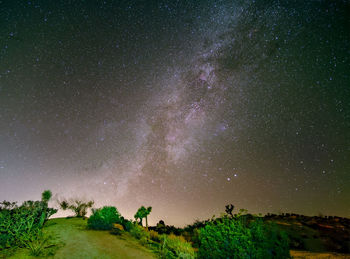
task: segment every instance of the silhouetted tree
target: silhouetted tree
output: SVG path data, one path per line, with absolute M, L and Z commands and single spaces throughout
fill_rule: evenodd
M 52 192 L 49 190 L 45 190 L 44 192 L 43 190 L 42 197 L 42 201 L 48 203 L 48 202 L 51 198 L 52 196 Z
M 94 201 L 83 202 L 83 201 L 79 199 L 76 199 L 70 203 L 68 201 L 64 200 L 60 202 L 59 203 L 60 208 L 64 210 L 70 209 L 71 210 L 74 212 L 76 217 L 82 217 L 84 220 L 87 213 L 87 209 L 92 207 L 94 203 Z
M 150 213 L 152 211 L 152 207 L 145 208 L 144 206 L 141 206 L 138 210 L 134 216 L 136 220 L 139 219 L 140 219 L 140 224 L 142 227 L 142 219 L 145 218 L 146 218 L 146 227 L 148 230 L 148 221 L 147 217 Z
M 61 201 L 59 204 L 60 208 L 64 210 L 68 209 L 69 205 L 69 203 L 65 200 Z
M 164 221 L 162 220 L 161 220 L 157 223 L 156 227 L 156 231 L 160 234 L 162 234 L 166 233 L 166 226 Z
M 233 209 L 234 209 L 234 205 L 232 204 L 227 205 L 225 206 L 226 210 L 225 208 L 226 213 L 232 217 L 233 218 L 234 217 L 232 213 Z
M 148 207 L 146 210 L 144 216 L 145 214 L 146 222 L 146 227 L 148 230 L 148 220 L 147 216 L 151 213 L 152 209 L 152 207 Z
M 141 209 L 143 207 L 139 208 L 137 212 L 136 212 L 134 216 L 135 220 L 139 220 L 137 219 L 141 220 L 139 221 L 139 225 L 143 226 L 142 225 L 142 221 L 143 217 L 141 210 Z

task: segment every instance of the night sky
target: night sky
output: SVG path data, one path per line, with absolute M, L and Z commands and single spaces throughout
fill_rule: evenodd
M 51 189 L 55 199 L 77 197 L 95 200 L 95 207 L 106 205 L 116 206 L 125 217 L 132 218 L 139 206 L 153 206 L 149 223 L 154 224 L 162 219 L 168 224 L 181 225 L 190 224 L 196 219 L 205 219 L 224 211 L 224 205 L 231 203 L 252 213 L 268 213 L 291 212 L 309 215 L 334 215 L 350 217 L 350 1 L 267 1 L 221 0 L 193 1 L 45 1 L 25 1 L 1 0 L 0 5 L 0 200 L 21 201 L 39 199 L 43 189 Z

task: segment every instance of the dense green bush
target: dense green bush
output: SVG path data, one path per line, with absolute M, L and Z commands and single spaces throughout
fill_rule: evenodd
M 284 233 L 277 230 L 277 228 L 272 225 L 264 223 L 261 219 L 254 219 L 251 223 L 247 224 L 243 221 L 237 218 L 233 219 L 225 218 L 210 221 L 204 228 L 201 229 L 199 234 L 200 244 L 198 254 L 199 258 L 273 258 L 279 259 L 286 258 L 290 258 L 288 241 L 287 237 Z
M 109 206 L 105 206 L 105 207 L 98 209 L 94 209 L 92 210 L 93 214 L 89 217 L 87 224 L 88 224 L 88 228 L 92 229 L 101 230 L 111 230 L 113 226 L 114 223 L 121 223 L 121 216 L 117 209 L 115 207 Z
M 121 222 L 121 224 L 124 228 L 124 230 L 129 232 L 133 227 L 134 226 L 132 222 L 128 220 L 123 219 Z
M 141 226 L 136 223 L 135 223 L 131 229 L 129 231 L 132 236 L 138 239 L 143 241 L 151 239 L 150 238 L 150 233 L 147 231 Z
M 50 216 L 57 212 L 58 210 L 48 207 L 48 202 L 51 196 L 51 192 L 45 191 L 43 194 L 44 199 L 40 201 L 24 201 L 21 206 L 17 207 L 16 203 L 12 203 L 5 201 L 0 203 L 0 250 L 3 249 L 16 246 L 21 247 L 27 247 L 28 245 L 41 237 L 41 229 Z
M 191 259 L 195 258 L 195 254 L 194 250 L 189 242 L 188 242 L 181 236 L 177 236 L 173 234 L 167 235 L 163 234 L 161 238 L 161 243 L 159 253 L 162 258 L 176 258 L 187 259 Z

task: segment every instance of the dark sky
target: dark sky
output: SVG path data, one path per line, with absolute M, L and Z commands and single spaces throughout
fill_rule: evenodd
M 251 213 L 290 212 L 311 215 L 324 214 L 350 217 L 350 1 L 222 1 L 218 0 L 196 1 L 24 1 L 2 0 L 0 4 L 0 200 L 18 200 L 39 199 L 43 189 L 51 189 L 57 198 L 81 197 L 95 200 L 97 206 L 112 205 L 130 219 L 140 205 L 153 206 L 150 223 L 163 219 L 168 224 L 182 225 L 223 212 L 225 204 L 232 203 L 238 208 L 247 208 Z

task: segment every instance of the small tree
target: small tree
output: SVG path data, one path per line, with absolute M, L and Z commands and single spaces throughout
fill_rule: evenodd
M 228 204 L 230 205 L 226 205 L 225 208 L 225 212 L 233 218 L 234 217 L 232 213 L 233 209 L 234 209 L 234 205 L 232 204 Z
M 141 220 L 139 221 L 139 225 L 143 226 L 142 225 L 142 220 L 143 218 L 141 210 L 140 209 L 142 208 L 138 209 L 138 210 L 134 216 L 135 220 L 139 220 L 137 219 Z
M 49 218 L 49 217 L 57 212 L 57 209 L 50 208 L 48 207 L 48 203 L 52 196 L 52 192 L 50 190 L 46 190 L 42 192 L 42 198 L 40 204 L 41 208 L 43 212 L 41 216 L 40 223 L 42 226 Z M 33 205 L 35 204 L 30 201 L 27 201 L 27 205 L 28 205 L 31 207 L 35 206 Z
M 145 218 L 146 218 L 146 227 L 148 230 L 148 221 L 147 217 L 150 213 L 152 211 L 152 207 L 145 208 L 144 206 L 141 206 L 138 210 L 134 216 L 136 220 L 139 219 L 140 219 L 140 224 L 142 227 L 142 219 Z
M 43 190 L 42 197 L 42 201 L 46 203 L 49 203 L 47 202 L 51 199 L 52 195 L 52 192 L 49 190 L 45 190 L 44 192 Z
M 59 203 L 61 209 L 65 210 L 69 209 L 73 211 L 74 212 L 76 217 L 82 217 L 84 220 L 87 213 L 88 208 L 90 208 L 93 206 L 94 202 L 94 201 L 83 202 L 83 201 L 79 199 L 76 199 L 69 203 L 68 201 L 64 200 L 60 202 Z
M 69 203 L 65 200 L 64 200 L 60 202 L 59 205 L 61 209 L 65 210 L 69 208 Z

